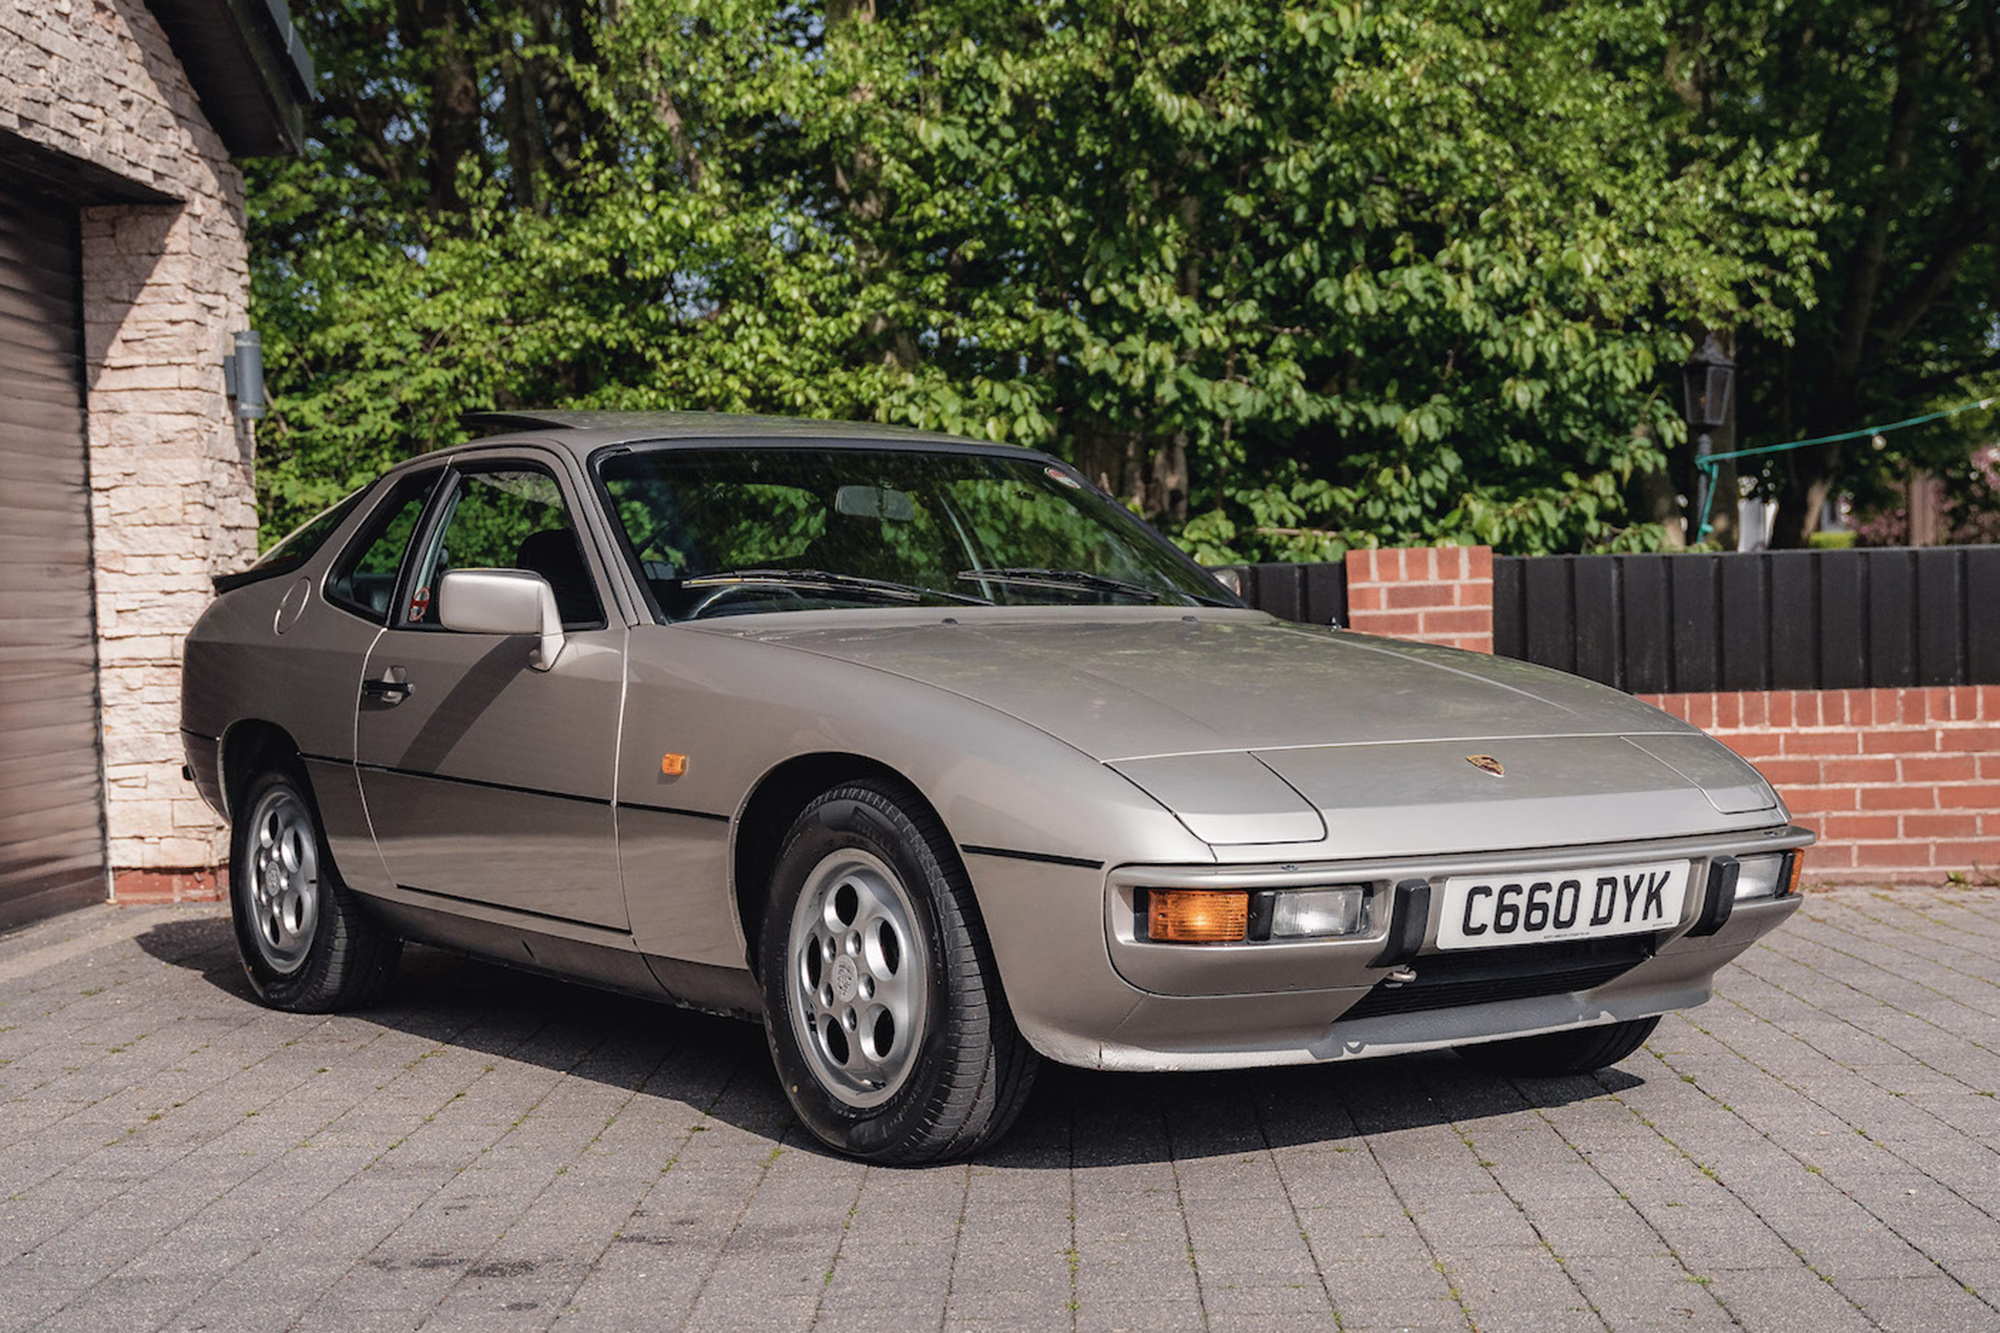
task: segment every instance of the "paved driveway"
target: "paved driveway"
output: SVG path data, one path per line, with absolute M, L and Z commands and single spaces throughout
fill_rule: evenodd
M 1476 1074 L 1446 1056 L 1222 1076 L 1116 1077 L 1049 1069 L 1011 1140 L 976 1165 L 874 1170 L 823 1155 L 791 1125 L 755 1028 L 548 983 L 420 949 L 387 1008 L 333 1019 L 271 1014 L 249 1001 L 215 910 L 96 908 L 0 941 L 0 1328 L 376 1328 L 1365 1329 L 2000 1329 L 2000 893 L 1818 894 L 1791 925 L 1726 972 L 1713 1003 L 1665 1023 L 1648 1048 L 1602 1077 L 1517 1083 Z

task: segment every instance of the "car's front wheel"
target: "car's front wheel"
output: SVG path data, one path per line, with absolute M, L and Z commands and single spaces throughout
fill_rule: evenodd
M 891 784 L 864 780 L 830 790 L 811 802 L 791 826 L 775 867 L 758 950 L 769 1044 L 789 1100 L 805 1125 L 828 1146 L 867 1160 L 901 1164 L 937 1161 L 972 1154 L 1007 1130 L 1026 1101 L 1037 1061 L 1008 1012 L 969 882 L 939 821 L 912 792 Z
M 368 915 L 337 875 L 304 778 L 287 767 L 263 771 L 247 785 L 232 832 L 230 889 L 236 940 L 248 979 L 259 998 L 273 1007 L 300 1012 L 322 1012 L 359 1006 L 374 998 L 391 977 L 401 952 L 401 939 Z
M 1657 1016 L 1574 1030 L 1472 1044 L 1457 1048 L 1461 1057 L 1474 1066 L 1495 1073 L 1535 1076 L 1559 1076 L 1592 1072 L 1612 1066 L 1635 1052 L 1656 1028 L 1660 1020 Z

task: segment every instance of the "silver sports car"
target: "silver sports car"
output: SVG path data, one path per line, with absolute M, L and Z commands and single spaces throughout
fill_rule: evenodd
M 252 986 L 272 1006 L 311 1011 L 365 1003 L 384 986 L 405 938 L 684 1005 L 762 1018 L 781 1081 L 801 1120 L 826 1144 L 868 1160 L 914 1162 L 969 1155 L 1004 1132 L 1027 1098 L 1039 1056 L 1092 1069 L 1189 1070 L 1340 1060 L 1446 1047 L 1518 1074 L 1593 1070 L 1631 1054 L 1664 1012 L 1704 1002 L 1717 969 L 1795 911 L 1799 850 L 1811 841 L 1753 769 L 1698 731 L 1617 691 L 1515 661 L 1283 622 L 1252 609 L 1068 466 L 1040 453 L 879 428 L 734 417 L 543 414 L 496 421 L 503 434 L 406 462 L 300 528 L 220 591 L 186 642 L 182 727 L 192 781 L 233 827 L 230 885 L 236 936 Z

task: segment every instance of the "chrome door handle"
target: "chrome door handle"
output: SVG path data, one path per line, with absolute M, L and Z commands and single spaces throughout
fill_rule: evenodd
M 392 705 L 400 703 L 415 691 L 407 678 L 404 668 L 391 666 L 382 678 L 365 678 L 361 687 L 365 696 Z

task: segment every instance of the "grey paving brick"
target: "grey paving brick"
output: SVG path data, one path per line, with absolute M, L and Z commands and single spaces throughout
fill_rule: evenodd
M 1873 1321 L 1833 1286 L 1806 1272 L 1795 1270 L 1735 1271 L 1720 1273 L 1708 1284 L 1736 1322 L 1746 1328 L 1771 1329 L 1781 1333 L 1838 1333 L 1875 1327 Z
M 1735 1327 L 1730 1315 L 1713 1295 L 1708 1283 L 1700 1282 L 1674 1257 L 1616 1255 L 1575 1258 L 1565 1263 L 1567 1273 L 1604 1324 L 1614 1330 L 1651 1329 L 1721 1330 Z
M 1444 1054 L 1351 1065 L 1181 1077 L 1109 1076 L 1049 1068 L 1015 1135 L 977 1163 L 911 1171 L 869 1169 L 804 1146 L 753 1028 L 642 1005 L 415 949 L 391 1002 L 369 1013 L 317 1018 L 264 1012 L 245 996 L 224 923 L 210 910 L 92 911 L 0 940 L 0 1327 L 222 1330 L 759 1328 L 1126 1329 L 1503 1329 L 2000 1330 L 2000 1105 L 2000 979 L 2000 892 L 1816 895 L 1792 925 L 1722 974 L 1713 1003 L 1665 1022 L 1646 1050 L 1601 1076 L 1525 1081 L 1481 1073 Z
M 1842 1280 L 1838 1284 L 1842 1293 L 1859 1306 L 1863 1313 L 1890 1333 L 1917 1333 L 1921 1330 L 2000 1328 L 2000 1311 L 1989 1297 L 1981 1297 L 1949 1277 L 1936 1272 L 1906 1277 Z

